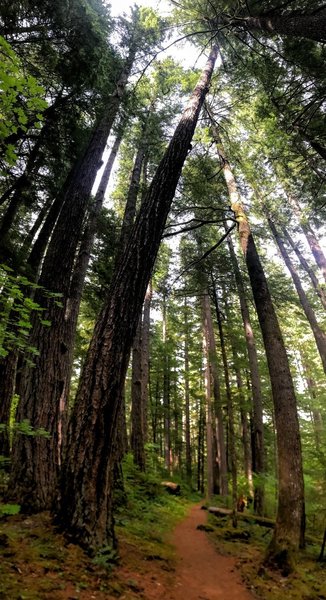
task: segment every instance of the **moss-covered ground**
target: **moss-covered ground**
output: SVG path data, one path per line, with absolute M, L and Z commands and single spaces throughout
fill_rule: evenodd
M 92 558 L 77 546 L 72 544 L 53 528 L 49 512 L 30 516 L 10 515 L 0 517 L 0 600 L 108 600 L 118 598 L 130 600 L 156 597 L 155 586 L 161 586 L 160 580 L 164 579 L 164 586 L 168 586 L 174 569 L 174 550 L 167 540 L 170 532 L 178 521 L 185 515 L 191 502 L 187 494 L 179 497 L 171 496 L 161 487 L 159 477 L 141 474 L 126 461 L 124 491 L 116 493 L 116 531 L 118 539 L 118 550 L 105 548 Z
M 212 530 L 208 533 L 216 548 L 219 553 L 235 556 L 243 578 L 247 585 L 257 597 L 266 600 L 326 600 L 326 562 L 317 562 L 320 550 L 320 544 L 308 544 L 305 550 L 301 551 L 296 558 L 297 559 L 295 572 L 284 578 L 279 571 L 267 570 L 263 565 L 264 557 L 268 543 L 272 534 L 272 530 L 253 523 L 246 522 L 239 520 L 237 529 L 233 529 L 230 517 L 218 517 L 209 514 L 208 522 Z

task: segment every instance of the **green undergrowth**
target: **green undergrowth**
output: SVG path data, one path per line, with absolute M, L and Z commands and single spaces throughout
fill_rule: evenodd
M 259 525 L 238 520 L 237 529 L 232 528 L 231 517 L 218 517 L 209 513 L 208 522 L 213 530 L 209 535 L 218 551 L 223 554 L 229 554 L 235 557 L 243 578 L 249 588 L 260 598 L 267 600 L 320 600 L 326 600 L 326 561 L 322 562 L 317 561 L 320 550 L 320 544 L 309 544 L 306 549 L 298 554 L 295 572 L 287 577 L 283 577 L 279 572 L 264 568 L 263 563 L 266 549 L 272 535 L 272 529 L 268 529 Z
M 122 537 L 132 543 L 141 542 L 144 549 L 148 556 L 154 556 L 168 559 L 172 557 L 172 548 L 167 542 L 168 535 L 177 523 L 184 518 L 191 504 L 200 501 L 200 496 L 192 491 L 185 483 L 179 482 L 173 477 L 173 482 L 180 483 L 180 494 L 176 496 L 168 493 L 164 488 L 160 474 L 154 471 L 143 473 L 133 464 L 132 458 L 129 454 L 123 462 L 124 490 L 117 490 L 115 496 L 115 520 L 118 539 Z
M 200 500 L 182 483 L 180 496 L 170 496 L 162 486 L 159 471 L 142 474 L 132 463 L 129 455 L 123 463 L 124 487 L 118 486 L 115 496 L 115 518 L 118 543 L 117 549 L 102 548 L 93 559 L 79 547 L 71 543 L 55 530 L 48 512 L 35 515 L 12 514 L 20 508 L 13 505 L 5 506 L 0 514 L 0 600 L 91 600 L 109 600 L 122 597 L 131 600 L 146 597 L 145 584 L 153 586 L 154 576 L 159 583 L 162 578 L 173 576 L 174 566 L 173 548 L 169 541 L 169 534 L 177 522 L 184 517 L 190 505 Z

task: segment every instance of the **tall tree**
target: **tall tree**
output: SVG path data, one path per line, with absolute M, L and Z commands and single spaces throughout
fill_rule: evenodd
M 309 301 L 301 283 L 300 278 L 294 265 L 290 257 L 274 223 L 270 216 L 268 218 L 268 222 L 283 259 L 290 273 L 299 297 L 300 302 L 312 330 L 323 366 L 326 375 L 326 334 L 319 325 L 314 311 Z
M 38 345 L 39 355 L 32 370 L 25 366 L 21 379 L 19 393 L 20 399 L 17 411 L 17 421 L 29 419 L 32 426 L 37 428 L 42 427 L 50 433 L 50 437 L 36 438 L 24 436 L 16 436 L 13 447 L 10 495 L 15 497 L 26 510 L 50 509 L 56 493 L 58 470 L 61 460 L 61 443 L 65 433 L 67 402 L 71 373 L 74 341 L 77 315 L 76 311 L 70 312 L 70 297 L 72 289 L 76 253 L 82 234 L 93 184 L 110 131 L 122 100 L 139 41 L 137 28 L 138 12 L 134 16 L 134 29 L 130 42 L 129 54 L 115 89 L 94 132 L 82 159 L 67 180 L 65 187 L 61 195 L 61 210 L 48 246 L 39 283 L 45 288 L 57 293 L 61 298 L 61 302 L 45 302 L 39 293 L 38 300 L 42 303 L 44 319 L 50 326 L 46 327 L 38 320 L 34 320 L 31 335 L 31 344 Z M 42 405 L 38 404 L 42 397 Z
M 228 236 L 227 240 L 236 282 L 239 298 L 243 325 L 246 343 L 249 364 L 253 409 L 253 469 L 259 480 L 255 482 L 254 497 L 254 507 L 258 514 L 263 514 L 264 510 L 264 487 L 260 477 L 264 474 L 264 445 L 263 422 L 262 393 L 255 338 L 251 322 L 244 284 L 242 276 L 234 249 L 231 236 Z M 227 224 L 225 228 L 227 231 Z
M 221 163 L 229 195 L 230 203 L 237 222 L 241 248 L 246 262 L 258 317 L 263 337 L 271 382 L 277 432 L 278 472 L 279 489 L 277 517 L 273 537 L 268 550 L 268 560 L 288 572 L 293 568 L 293 557 L 298 548 L 304 544 L 305 518 L 301 444 L 295 392 L 287 355 L 281 331 L 264 272 L 245 211 L 241 200 L 230 164 L 225 154 L 217 128 L 212 122 L 212 131 Z M 289 478 L 289 472 L 297 474 Z
M 70 426 L 67 457 L 63 470 L 59 515 L 64 526 L 85 546 L 102 546 L 112 535 L 111 470 L 120 391 L 124 381 L 131 345 L 148 283 L 159 246 L 163 230 L 183 164 L 186 158 L 202 104 L 206 95 L 217 56 L 217 47 L 211 51 L 207 64 L 178 125 L 150 186 L 130 236 L 129 242 L 114 273 L 108 299 L 97 323 L 82 374 Z

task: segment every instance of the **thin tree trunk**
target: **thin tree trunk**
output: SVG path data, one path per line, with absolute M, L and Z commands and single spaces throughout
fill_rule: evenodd
M 266 279 L 248 222 L 229 163 L 222 148 L 217 128 L 213 125 L 212 130 L 217 146 L 229 193 L 231 206 L 237 222 L 241 247 L 247 266 L 256 307 L 264 342 L 271 382 L 277 432 L 277 441 L 279 484 L 278 507 L 275 528 L 268 552 L 268 560 L 282 569 L 284 573 L 290 572 L 293 567 L 293 557 L 297 549 L 304 544 L 305 519 L 304 500 L 304 490 L 300 434 L 295 393 L 287 355 L 277 317 L 271 298 Z
M 321 247 L 319 242 L 315 234 L 310 225 L 306 220 L 299 203 L 296 197 L 291 194 L 288 194 L 288 198 L 291 205 L 296 215 L 300 222 L 301 227 L 304 233 L 312 253 L 315 259 L 317 265 L 321 271 L 326 283 L 326 258 Z
M 232 347 L 233 353 L 239 399 L 240 407 L 241 424 L 242 434 L 243 453 L 244 463 L 244 471 L 248 486 L 250 497 L 254 496 L 253 476 L 252 467 L 252 457 L 250 435 L 245 397 L 243 390 L 244 388 L 240 369 L 237 363 L 235 347 Z
M 314 311 L 310 304 L 302 286 L 299 276 L 288 254 L 281 238 L 273 222 L 269 216 L 268 218 L 268 222 L 278 247 L 285 263 L 290 273 L 298 295 L 301 305 L 312 330 L 325 373 L 326 375 L 326 335 L 319 325 L 316 318 Z
M 219 470 L 219 483 L 220 493 L 223 497 L 228 495 L 228 476 L 227 457 L 225 437 L 223 418 L 223 414 L 219 374 L 218 369 L 216 349 L 216 344 L 211 311 L 211 306 L 209 300 L 208 293 L 205 301 L 206 317 L 208 332 L 208 344 L 209 358 L 213 385 L 214 405 L 216 432 L 217 458 Z
M 164 447 L 165 467 L 168 473 L 170 473 L 172 465 L 171 460 L 171 420 L 170 397 L 170 382 L 169 361 L 169 357 L 167 343 L 168 339 L 167 334 L 167 325 L 166 302 L 166 296 L 164 292 L 163 299 L 163 329 L 162 333 L 163 353 L 163 408 L 164 416 L 163 414 L 164 422 Z
M 197 446 L 198 459 L 197 462 L 197 491 L 204 493 L 204 440 L 205 420 L 204 413 L 203 404 L 201 400 L 199 400 L 198 415 L 198 423 Z
M 142 343 L 141 339 L 142 327 L 142 318 L 140 317 L 133 344 L 132 359 L 131 407 L 131 449 L 133 453 L 134 463 L 138 466 L 141 471 L 145 471 L 145 460 L 144 437 L 142 411 L 142 399 L 141 395 L 142 371 L 141 351 Z
M 325 290 L 321 287 L 315 274 L 313 270 L 310 266 L 301 252 L 297 243 L 294 242 L 288 231 L 284 228 L 282 228 L 283 235 L 295 252 L 299 260 L 302 267 L 310 277 L 313 286 L 324 308 L 326 309 L 326 294 Z
M 146 290 L 143 313 L 142 332 L 142 345 L 141 349 L 142 373 L 141 398 L 142 414 L 142 424 L 144 435 L 144 441 L 146 444 L 147 438 L 147 429 L 148 431 L 147 419 L 149 399 L 149 353 L 150 331 L 150 311 L 152 296 L 152 286 L 150 281 Z
M 220 310 L 214 281 L 212 281 L 214 302 L 216 311 L 216 315 L 220 340 L 222 359 L 223 364 L 226 395 L 227 400 L 229 444 L 229 451 L 232 481 L 232 516 L 233 526 L 237 527 L 237 462 L 235 440 L 234 420 L 233 399 L 232 399 L 228 364 L 224 332 L 222 322 Z
M 234 272 L 239 297 L 241 313 L 246 343 L 249 366 L 253 409 L 253 443 L 254 471 L 259 478 L 255 481 L 254 496 L 254 510 L 259 515 L 264 515 L 264 485 L 262 479 L 265 470 L 264 447 L 263 414 L 261 385 L 258 362 L 255 338 L 251 323 L 244 284 L 236 255 L 234 249 L 231 236 L 228 236 L 227 241 Z M 227 227 L 225 223 L 226 232 Z
M 210 353 L 208 315 L 209 309 L 209 298 L 208 293 L 204 293 L 202 301 L 203 323 L 203 351 L 205 363 L 205 373 L 204 377 L 205 385 L 206 413 L 206 430 L 207 474 L 207 497 L 209 501 L 214 496 L 214 467 L 215 457 L 213 452 L 214 446 L 213 441 L 213 421 L 212 412 L 211 389 L 211 376 Z
M 186 456 L 186 474 L 188 483 L 191 483 L 192 479 L 192 466 L 191 443 L 190 418 L 190 398 L 189 375 L 189 335 L 188 312 L 187 298 L 185 296 L 184 307 L 184 372 L 185 416 L 185 434 Z
M 63 471 L 59 516 L 64 527 L 81 543 L 87 547 L 102 546 L 113 537 L 112 508 L 112 473 L 113 447 L 118 413 L 119 391 L 123 387 L 132 341 L 168 214 L 204 99 L 207 92 L 217 55 L 218 48 L 214 47 L 209 57 L 207 64 L 156 172 L 131 233 L 130 239 L 120 262 L 116 266 L 106 303 L 96 325 L 81 377 L 71 421 L 66 460 Z

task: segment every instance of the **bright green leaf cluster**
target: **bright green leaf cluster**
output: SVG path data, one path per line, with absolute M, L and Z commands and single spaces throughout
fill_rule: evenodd
M 15 147 L 10 141 L 10 136 L 17 133 L 19 130 L 25 132 L 31 127 L 39 128 L 42 120 L 42 113 L 47 106 L 45 99 L 45 90 L 40 86 L 35 78 L 31 75 L 25 75 L 19 58 L 5 39 L 0 36 L 0 151 L 4 162 L 2 166 L 3 169 L 13 166 L 17 159 L 15 151 Z

